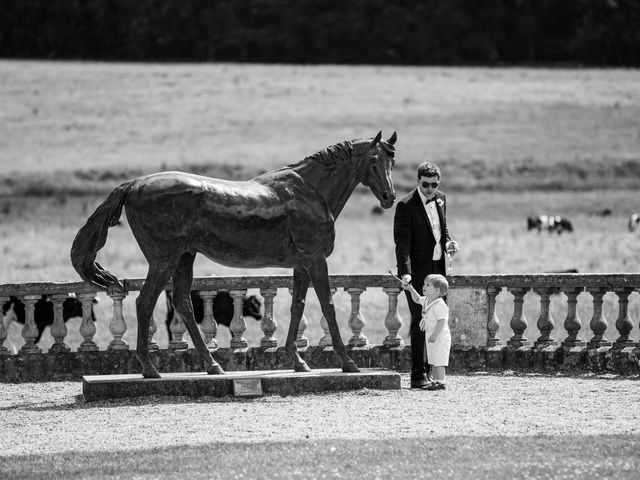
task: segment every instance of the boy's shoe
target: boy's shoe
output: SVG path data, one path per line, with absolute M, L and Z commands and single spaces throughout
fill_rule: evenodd
M 438 390 L 442 390 L 446 389 L 445 384 L 438 382 L 431 382 L 433 383 L 427 385 L 422 389 L 425 390 L 431 390 L 429 391 Z

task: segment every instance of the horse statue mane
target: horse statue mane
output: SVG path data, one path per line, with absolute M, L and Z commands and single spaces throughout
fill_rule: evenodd
M 281 168 L 292 168 L 312 162 L 320 164 L 324 166 L 333 166 L 340 162 L 350 160 L 355 153 L 357 155 L 358 151 L 364 147 L 366 148 L 371 142 L 367 139 L 356 139 L 358 140 L 345 141 L 326 147 L 298 162 L 290 164 Z M 395 148 L 393 144 L 387 143 L 382 143 L 381 147 L 390 157 L 395 157 Z
M 351 141 L 344 141 L 325 148 L 299 162 L 290 166 L 292 167 L 308 161 L 319 163 L 326 166 L 336 165 L 336 162 L 343 161 L 351 157 L 353 150 L 353 146 Z

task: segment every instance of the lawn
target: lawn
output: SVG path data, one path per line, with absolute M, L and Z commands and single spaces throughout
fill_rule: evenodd
M 74 479 L 116 479 L 125 478 L 148 479 L 294 479 L 303 478 L 336 479 L 362 477 L 393 479 L 421 478 L 426 479 L 459 478 L 489 479 L 504 478 L 602 478 L 633 479 L 637 477 L 639 439 L 637 435 L 573 435 L 569 436 L 502 437 L 496 436 L 475 437 L 455 436 L 434 439 L 424 436 L 407 439 L 298 441 L 294 442 L 227 443 L 213 442 L 198 446 L 176 446 L 127 452 L 99 452 L 56 455 L 32 455 L 8 458 L 1 468 L 14 480 L 34 480 L 55 478 Z

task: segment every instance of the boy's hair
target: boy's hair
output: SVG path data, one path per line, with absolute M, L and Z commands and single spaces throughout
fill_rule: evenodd
M 448 291 L 449 285 L 447 279 L 443 275 L 437 274 L 429 274 L 425 279 L 425 283 L 428 281 L 436 288 L 440 291 L 440 296 L 444 296 Z

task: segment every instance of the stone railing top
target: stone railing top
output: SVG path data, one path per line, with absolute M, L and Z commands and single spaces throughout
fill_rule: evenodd
M 255 275 L 253 276 L 223 276 L 195 277 L 192 284 L 192 290 L 212 291 L 254 288 L 266 289 L 293 288 L 293 277 L 289 275 Z M 86 293 L 92 293 L 105 290 L 81 281 L 79 282 L 27 282 L 4 284 L 0 284 L 0 296 L 36 294 L 51 294 L 72 292 L 77 294 Z M 398 282 L 388 274 L 384 275 L 371 275 L 358 274 L 354 275 L 336 275 L 330 276 L 331 287 L 340 288 L 346 287 L 355 288 L 378 287 L 399 287 Z M 144 284 L 145 278 L 133 278 L 131 279 L 120 279 L 126 291 L 139 291 Z M 171 290 L 173 285 L 169 282 L 165 288 Z
M 603 288 L 608 289 L 623 288 L 640 289 L 640 274 L 623 274 L 619 273 L 591 274 L 531 274 L 481 275 L 454 275 L 448 277 L 451 288 L 465 288 L 469 287 L 484 288 L 490 287 L 501 288 L 537 288 L 552 287 L 561 289 L 568 288 Z M 292 288 L 293 282 L 291 275 L 256 275 L 254 276 L 233 276 L 199 277 L 194 278 L 192 290 L 212 291 L 257 288 L 263 289 Z M 38 294 L 91 293 L 103 290 L 84 282 L 31 282 L 0 284 L 0 296 Z M 359 288 L 376 287 L 380 288 L 399 287 L 398 283 L 390 274 L 356 274 L 352 275 L 330 275 L 330 281 L 333 288 Z M 121 279 L 126 291 L 139 291 L 145 282 L 143 278 Z M 172 287 L 170 282 L 166 287 L 169 291 Z
M 575 273 L 569 274 L 537 273 L 535 274 L 511 274 L 489 275 L 462 275 L 449 277 L 450 287 L 506 287 L 541 288 L 546 287 L 571 288 L 640 288 L 640 274 L 610 273 Z

